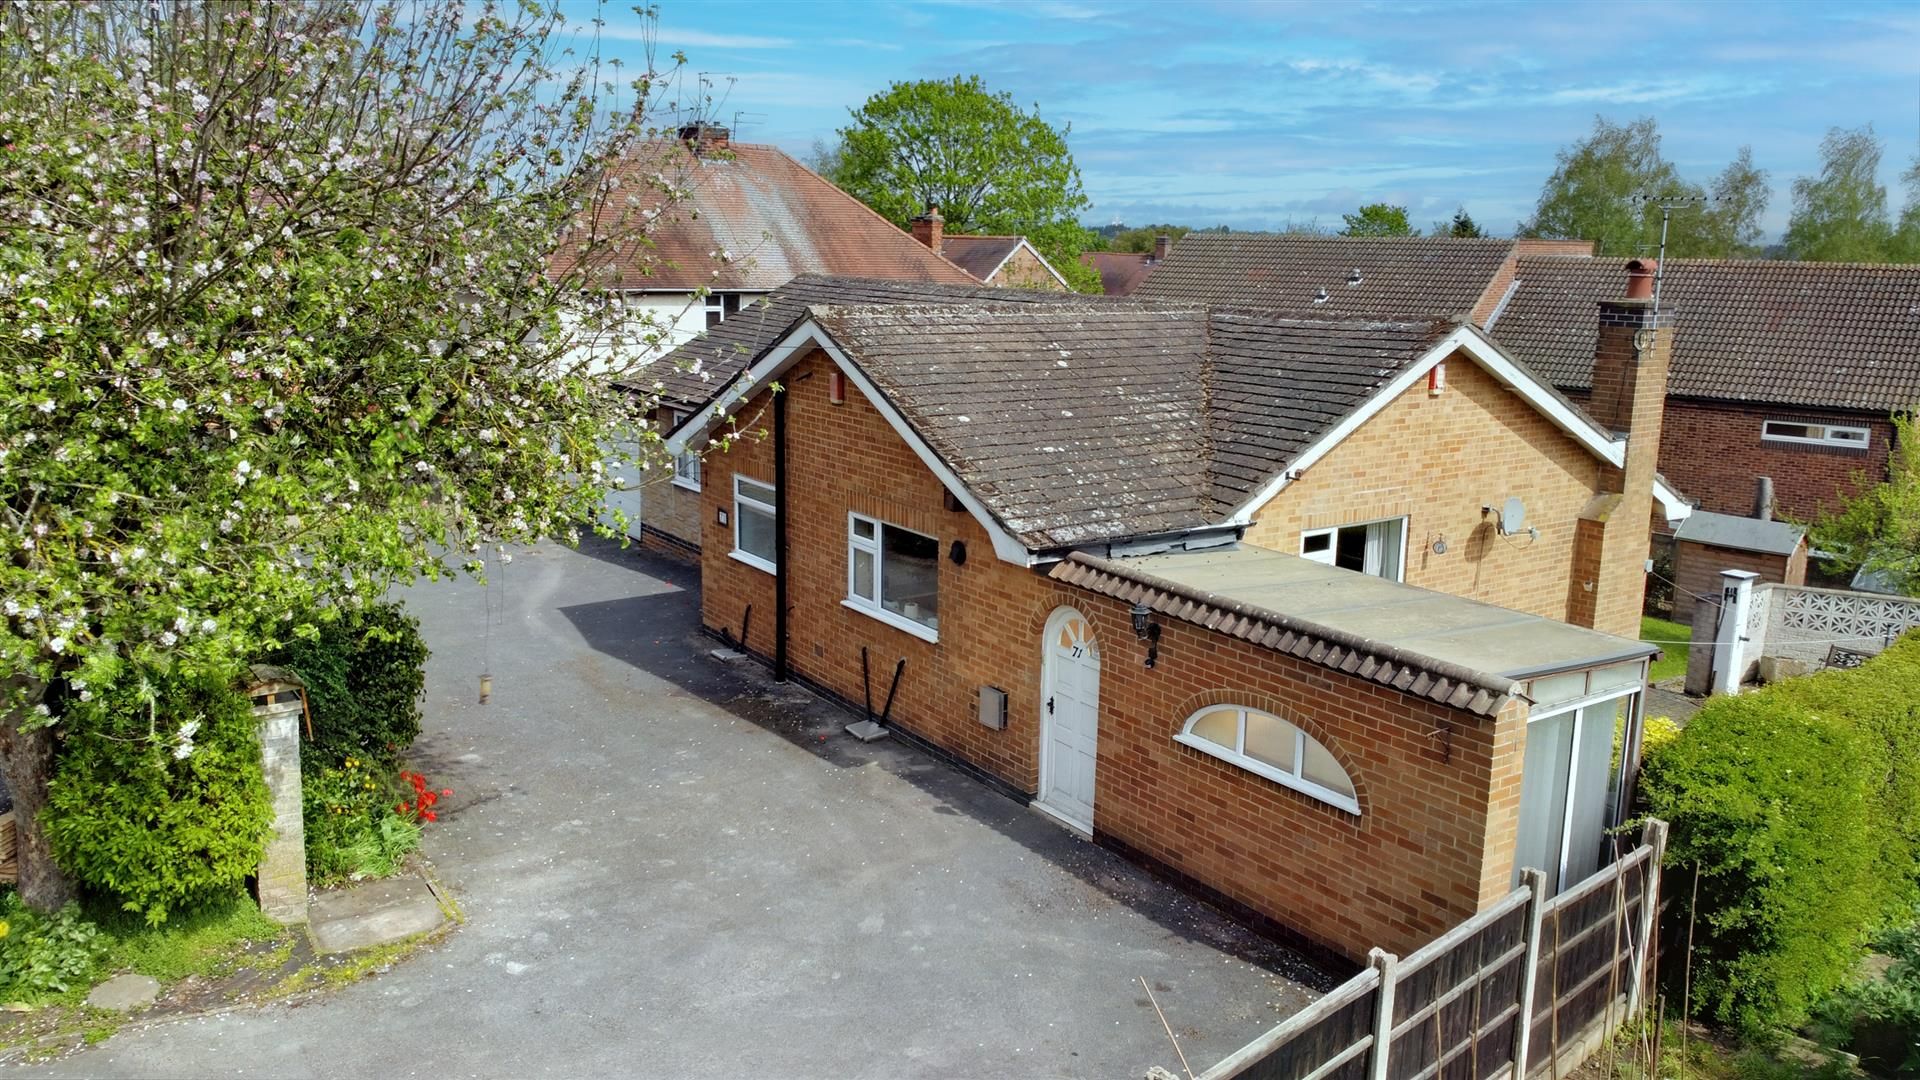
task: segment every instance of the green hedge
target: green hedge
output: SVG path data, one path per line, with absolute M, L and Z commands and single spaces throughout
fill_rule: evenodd
M 158 925 L 173 912 L 240 888 L 256 870 L 272 818 L 250 703 L 230 677 L 149 675 L 127 679 L 85 701 L 70 699 L 63 705 L 60 729 L 66 732 L 50 782 L 43 822 L 54 859 L 79 882 Z
M 1758 1033 L 1799 1025 L 1819 998 L 1841 986 L 1855 969 L 1869 934 L 1907 910 L 1920 875 L 1920 800 L 1915 791 L 1920 756 L 1920 636 L 1911 636 L 1857 670 L 1834 671 L 1707 703 L 1676 740 L 1649 753 L 1642 779 L 1648 812 L 1670 823 L 1667 894 L 1676 899 L 1667 956 L 1678 975 L 1697 865 L 1699 901 L 1694 923 L 1693 996 L 1700 1014 Z
M 302 760 L 305 771 L 336 767 L 349 757 L 394 764 L 419 735 L 424 668 L 429 653 L 416 621 L 396 602 L 312 618 L 313 634 L 291 641 L 272 656 L 270 661 L 294 672 L 306 683 L 314 738 L 303 747 Z

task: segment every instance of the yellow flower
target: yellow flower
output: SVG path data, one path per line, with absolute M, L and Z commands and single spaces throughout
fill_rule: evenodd
M 0 920 L 0 938 L 6 937 L 10 932 L 10 924 L 4 920 Z

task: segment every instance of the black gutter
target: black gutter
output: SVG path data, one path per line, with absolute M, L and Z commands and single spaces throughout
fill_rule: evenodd
M 784 386 L 773 394 L 775 517 L 775 617 L 774 676 L 778 682 L 787 682 L 789 674 L 788 653 L 788 542 L 787 441 L 786 406 L 788 393 Z

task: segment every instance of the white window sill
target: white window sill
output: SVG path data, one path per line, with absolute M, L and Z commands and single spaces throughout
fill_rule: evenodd
M 1780 444 L 1809 446 L 1832 449 L 1866 450 L 1870 448 L 1870 441 L 1857 441 L 1838 439 L 1817 439 L 1789 436 L 1762 434 L 1763 442 Z
M 1175 741 L 1313 798 L 1355 816 L 1360 816 L 1361 810 L 1357 800 L 1274 768 L 1255 759 L 1236 754 L 1208 740 L 1182 732 L 1174 736 Z
M 752 554 L 735 548 L 728 553 L 730 558 L 769 574 L 778 576 L 778 568 L 776 564 Z
M 937 631 L 924 625 L 886 610 L 849 599 L 844 599 L 840 602 L 845 607 L 887 624 L 929 642 L 937 643 L 938 639 Z
M 671 482 L 671 486 L 696 493 L 701 491 L 700 483 L 687 481 L 675 475 Z

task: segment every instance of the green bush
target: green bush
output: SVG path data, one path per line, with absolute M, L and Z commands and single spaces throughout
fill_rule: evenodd
M 419 735 L 424 668 L 429 653 L 415 620 L 396 602 L 347 611 L 331 611 L 316 615 L 304 624 L 312 628 L 311 636 L 296 637 L 272 656 L 270 661 L 294 672 L 306 683 L 314 739 L 303 748 L 303 765 L 310 770 L 335 766 L 348 758 L 394 763 Z
M 307 860 L 310 879 L 321 886 L 351 879 L 387 877 L 398 870 L 402 859 L 420 844 L 421 826 L 395 809 L 403 796 L 379 767 L 349 756 L 338 766 L 308 772 L 303 785 L 303 807 Z
M 72 903 L 53 915 L 42 915 L 26 909 L 13 889 L 0 893 L 0 1000 L 30 1002 L 92 984 L 107 949 L 98 928 L 81 915 L 78 906 Z
M 1684 940 L 1695 866 L 1700 872 L 1693 966 L 1694 999 L 1702 1013 L 1757 1035 L 1802 1023 L 1816 1001 L 1847 983 L 1870 934 L 1904 912 L 1913 895 L 1920 838 L 1920 793 L 1914 789 L 1920 752 L 1920 638 L 1911 638 L 1858 669 L 1787 681 L 1757 692 L 1710 701 L 1673 741 L 1649 749 L 1642 780 L 1648 811 L 1671 825 L 1667 859 L 1677 942 Z M 1682 963 L 1681 950 L 1669 948 L 1667 958 Z
M 61 727 L 66 733 L 50 784 L 44 825 L 55 860 L 80 883 L 158 925 L 172 910 L 240 888 L 256 870 L 272 819 L 250 704 L 226 677 L 198 676 L 130 678 L 86 701 L 70 700 L 63 708 Z

